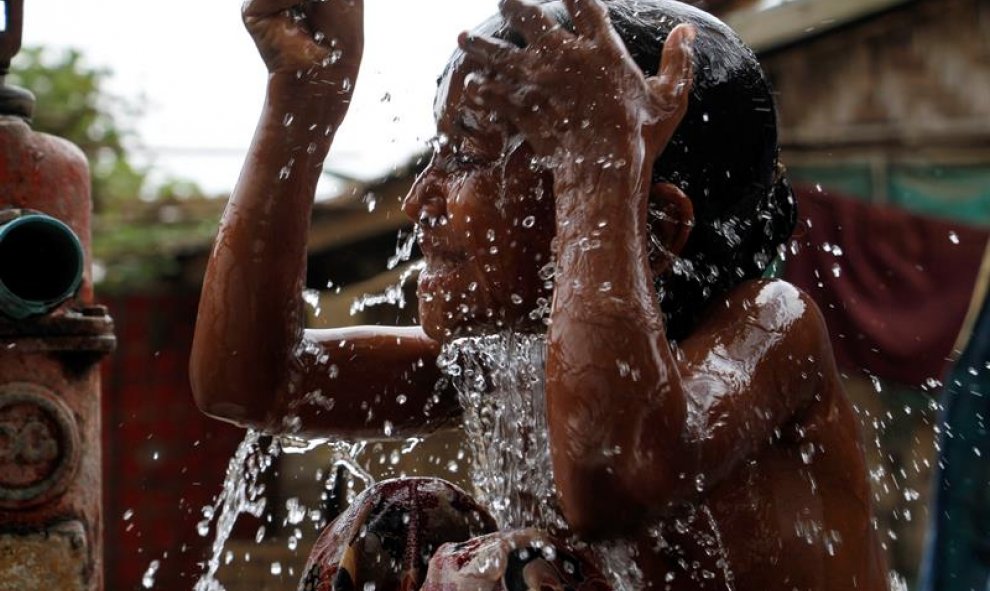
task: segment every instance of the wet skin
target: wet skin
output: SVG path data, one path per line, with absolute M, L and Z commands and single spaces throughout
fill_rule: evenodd
M 525 49 L 465 34 L 460 42 L 465 52 L 446 77 L 437 100 L 438 149 L 403 205 L 421 227 L 426 266 L 419 283 L 420 328 L 365 327 L 322 331 L 303 330 L 302 298 L 307 225 L 321 165 L 347 109 L 363 46 L 360 0 L 297 4 L 299 0 L 250 0 L 244 18 L 270 70 L 266 104 L 240 180 L 227 208 L 204 284 L 190 370 L 196 401 L 205 412 L 233 423 L 268 430 L 355 437 L 422 433 L 457 421 L 459 410 L 453 392 L 436 392 L 438 343 L 457 336 L 509 329 L 548 332 L 547 390 L 552 460 L 563 512 L 574 533 L 586 539 L 625 538 L 638 542 L 640 567 L 657 588 L 686 589 L 886 589 L 886 572 L 871 521 L 870 494 L 855 416 L 841 391 L 823 320 L 809 297 L 782 281 L 749 282 L 714 300 L 703 322 L 677 346 L 667 341 L 654 289 L 690 232 L 691 202 L 672 185 L 649 185 L 650 171 L 687 108 L 692 30 L 681 26 L 666 42 L 660 75 L 646 80 L 632 63 L 596 1 L 566 1 L 575 20 L 576 34 L 557 29 L 540 11 L 518 1 L 504 2 L 503 13 L 529 43 Z M 557 266 L 548 326 L 529 313 L 549 294 L 539 271 L 552 258 Z M 656 230 L 665 248 L 651 255 L 646 219 L 650 199 L 670 218 Z M 322 66 L 331 48 L 313 39 L 316 31 L 337 42 L 344 58 Z M 534 157 L 557 162 L 551 171 L 532 165 Z M 705 540 L 718 533 L 723 551 L 715 552 Z M 662 521 L 661 536 L 649 527 Z

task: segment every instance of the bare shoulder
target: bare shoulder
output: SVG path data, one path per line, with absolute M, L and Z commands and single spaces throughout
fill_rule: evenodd
M 806 328 L 805 324 L 823 322 L 821 314 L 816 304 L 808 294 L 787 281 L 776 279 L 767 279 L 748 282 L 736 290 L 733 297 L 743 299 L 750 303 L 752 311 L 761 321 L 777 330 L 786 330 L 792 327 L 799 326 Z
M 713 361 L 734 361 L 736 366 L 747 368 L 746 384 L 764 379 L 776 389 L 785 386 L 803 392 L 823 379 L 830 382 L 836 370 L 827 329 L 821 312 L 809 295 L 786 281 L 770 279 L 746 282 L 712 303 L 703 319 L 681 347 L 684 354 L 685 370 L 692 374 L 721 366 Z M 798 380 L 791 383 L 791 379 L 803 376 L 810 379 Z
M 828 336 L 823 316 L 817 305 L 809 295 L 792 284 L 778 279 L 762 279 L 743 283 L 712 303 L 704 319 L 699 324 L 695 332 L 704 333 L 731 331 L 735 332 L 746 327 L 776 334 L 796 332 L 816 337 Z

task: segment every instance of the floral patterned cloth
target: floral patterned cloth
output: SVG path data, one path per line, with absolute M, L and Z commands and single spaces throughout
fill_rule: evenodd
M 321 534 L 311 553 L 299 587 L 300 591 L 414 591 L 523 591 L 528 590 L 609 591 L 606 580 L 590 560 L 534 529 L 497 533 L 492 517 L 468 495 L 451 484 L 439 479 L 413 478 L 382 482 L 367 490 Z
M 442 546 L 431 559 L 423 591 L 607 591 L 611 589 L 602 573 L 585 556 L 566 547 L 546 534 L 534 528 L 491 534 L 466 541 Z

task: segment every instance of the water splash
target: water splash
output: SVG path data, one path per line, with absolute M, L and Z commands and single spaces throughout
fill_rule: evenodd
M 501 529 L 536 527 L 553 533 L 566 531 L 568 527 L 559 508 L 551 461 L 546 409 L 545 378 L 546 336 L 506 332 L 500 334 L 458 339 L 445 346 L 438 360 L 438 364 L 456 389 L 464 412 L 464 426 L 473 458 L 472 481 L 479 499 L 486 504 Z M 643 575 L 637 563 L 634 543 L 614 541 L 591 546 L 618 591 L 637 591 L 643 588 Z
M 302 298 L 304 302 L 312 311 L 314 317 L 319 317 L 321 313 L 320 292 L 319 290 L 311 289 L 307 289 L 302 291 Z
M 557 506 L 556 491 L 551 470 L 544 390 L 545 336 L 508 333 L 458 339 L 445 347 L 437 363 L 449 377 L 459 396 L 464 412 L 464 426 L 474 460 L 472 481 L 482 502 L 486 504 L 501 528 L 541 527 L 553 530 L 566 529 L 566 524 Z
M 888 576 L 888 584 L 890 591 L 908 591 L 909 588 L 905 579 L 898 572 L 891 571 Z
M 161 561 L 157 559 L 151 561 L 148 567 L 142 577 L 142 586 L 146 589 L 150 589 L 154 586 L 156 574 L 160 567 Z
M 361 490 L 371 486 L 375 483 L 375 479 L 368 469 L 367 462 L 364 458 L 368 441 L 332 441 L 326 443 L 331 452 L 331 477 L 327 480 L 325 487 L 328 492 L 343 488 L 346 492 L 346 501 L 349 505 Z
M 363 456 L 367 443 L 330 440 L 305 440 L 288 436 L 273 437 L 267 445 L 262 434 L 250 429 L 229 462 L 222 490 L 214 504 L 202 508 L 205 519 L 196 526 L 199 534 L 204 537 L 209 534 L 211 523 L 216 522 L 211 557 L 207 562 L 206 571 L 195 584 L 194 591 L 224 591 L 224 586 L 216 579 L 220 566 L 232 563 L 233 556 L 225 547 L 239 518 L 245 514 L 258 518 L 270 517 L 271 508 L 267 506 L 264 484 L 260 481 L 281 455 L 305 453 L 322 446 L 330 450 L 330 475 L 325 484 L 328 493 L 344 489 L 346 498 L 340 500 L 350 503 L 361 490 L 373 484 L 375 479 L 366 468 Z M 283 525 L 300 525 L 307 517 L 320 529 L 325 517 L 320 509 L 310 509 L 302 505 L 297 498 L 286 501 L 286 516 Z M 290 549 L 294 549 L 303 535 L 298 527 L 289 537 Z M 154 560 L 142 582 L 152 581 L 160 563 Z M 256 535 L 256 542 L 260 543 L 266 535 L 266 528 L 262 525 Z
M 266 447 L 261 444 L 262 434 L 250 429 L 229 462 L 222 491 L 213 505 L 204 508 L 205 521 L 199 524 L 198 529 L 202 536 L 208 530 L 210 521 L 216 516 L 215 536 L 212 546 L 212 554 L 207 564 L 207 570 L 195 584 L 194 591 L 224 591 L 224 587 L 216 578 L 224 548 L 240 515 L 246 513 L 260 518 L 263 514 L 266 504 L 264 484 L 259 482 L 260 478 L 269 469 L 278 453 L 277 443 Z
M 407 266 L 400 275 L 397 283 L 386 288 L 384 292 L 376 294 L 365 294 L 355 299 L 350 308 L 350 316 L 361 312 L 370 307 L 381 305 L 393 305 L 403 309 L 406 305 L 405 290 L 406 283 L 425 268 L 425 261 L 419 261 Z M 395 253 L 387 261 L 386 266 L 387 270 L 393 270 L 401 264 L 410 260 L 412 252 L 420 233 L 418 227 L 412 231 L 400 230 L 398 234 Z
M 395 254 L 389 258 L 385 266 L 389 271 L 395 268 L 401 263 L 410 260 L 413 248 L 419 236 L 418 226 L 417 229 L 405 235 L 405 231 L 400 231 L 398 235 L 398 241 Z
M 409 280 L 425 268 L 425 261 L 419 261 L 408 266 L 400 275 L 397 283 L 386 288 L 384 292 L 379 294 L 365 294 L 355 299 L 350 308 L 350 316 L 364 311 L 368 307 L 380 305 L 394 305 L 404 309 L 407 303 L 405 297 L 405 287 Z

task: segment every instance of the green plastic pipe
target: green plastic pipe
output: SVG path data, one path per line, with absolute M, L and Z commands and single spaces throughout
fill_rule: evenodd
M 84 267 L 84 251 L 80 240 L 73 230 L 57 219 L 43 214 L 28 214 L 16 218 L 0 226 L 0 314 L 16 320 L 46 314 L 76 294 L 82 282 Z

